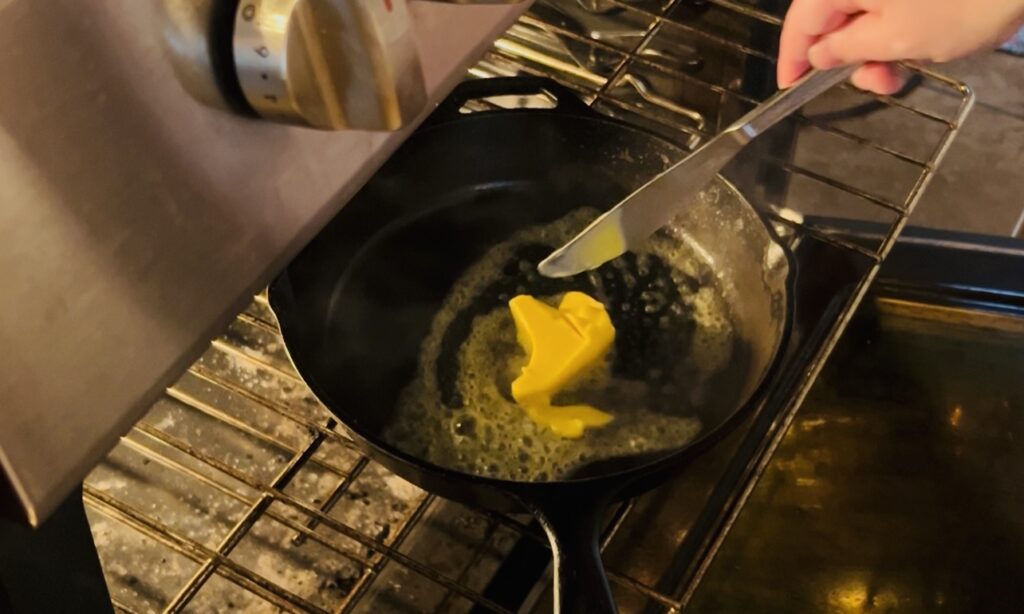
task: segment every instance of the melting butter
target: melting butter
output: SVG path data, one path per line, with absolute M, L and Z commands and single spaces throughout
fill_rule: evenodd
M 596 367 L 602 361 L 614 342 L 615 331 L 608 313 L 601 303 L 581 292 L 568 292 L 556 308 L 529 295 L 519 295 L 508 302 L 516 328 L 518 342 L 527 355 L 527 363 L 511 386 L 512 396 L 524 409 L 531 420 L 550 429 L 561 437 L 576 439 L 583 437 L 585 429 L 605 426 L 613 420 L 613 416 L 589 405 L 554 406 L 551 399 L 585 372 Z
M 594 461 L 674 449 L 694 439 L 701 430 L 700 420 L 682 403 L 678 413 L 653 412 L 646 404 L 651 392 L 646 383 L 623 379 L 612 373 L 613 347 L 602 364 L 586 372 L 557 398 L 576 408 L 576 403 L 593 403 L 614 412 L 615 419 L 602 428 L 588 428 L 578 440 L 561 436 L 536 422 L 510 394 L 511 382 L 521 375 L 526 361 L 506 302 L 475 318 L 468 336 L 459 349 L 456 389 L 462 401 L 460 408 L 447 408 L 443 402 L 436 372 L 444 335 L 457 315 L 469 306 L 484 289 L 505 274 L 504 268 L 521 245 L 541 243 L 553 249 L 567 242 L 600 213 L 594 209 L 579 209 L 553 223 L 524 230 L 495 246 L 457 281 L 432 323 L 430 332 L 422 345 L 416 375 L 400 394 L 392 421 L 383 434 L 384 440 L 409 454 L 447 468 L 481 476 L 520 481 L 543 481 L 564 479 L 575 470 Z M 692 360 L 697 372 L 680 395 L 690 395 L 729 361 L 732 329 L 724 315 L 723 297 L 711 287 L 702 288 L 684 299 L 686 309 L 694 316 L 696 329 Z M 689 269 L 702 262 L 700 254 L 675 241 L 653 240 L 652 251 L 688 275 L 697 274 Z M 556 306 L 560 296 L 541 296 L 537 298 Z M 554 409 L 565 413 L 566 406 Z

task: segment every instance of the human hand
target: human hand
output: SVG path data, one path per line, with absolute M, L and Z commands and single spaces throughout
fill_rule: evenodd
M 788 87 L 810 68 L 825 69 L 846 65 L 864 63 L 853 75 L 852 82 L 858 87 L 881 94 L 893 94 L 902 87 L 904 79 L 892 62 L 906 60 L 945 62 L 982 50 L 995 48 L 1010 38 L 1024 23 L 1024 0 L 794 0 L 786 16 L 781 37 L 777 76 L 779 88 Z

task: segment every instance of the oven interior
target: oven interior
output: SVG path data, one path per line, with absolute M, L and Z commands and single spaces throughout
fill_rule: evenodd
M 909 232 L 896 247 L 872 291 L 836 349 L 715 556 L 706 559 L 700 582 L 691 584 L 682 600 L 689 611 L 836 612 L 900 611 L 1007 612 L 1024 610 L 1024 592 L 1018 580 L 1024 561 L 1024 453 L 1024 387 L 1024 251 L 1019 242 L 968 241 Z
M 287 357 L 265 296 L 258 296 L 85 481 L 84 502 L 113 603 L 118 611 L 478 612 L 543 611 L 550 606 L 547 541 L 526 516 L 498 515 L 444 501 L 408 484 L 359 454 L 298 378 Z M 903 96 L 882 99 L 842 86 L 774 129 L 726 172 L 785 239 L 800 269 L 795 327 L 770 395 L 725 441 L 666 486 L 617 508 L 607 521 L 604 555 L 621 610 L 671 612 L 699 602 L 700 579 L 715 579 L 714 561 L 730 552 L 729 529 L 742 536 L 745 503 L 762 504 L 750 491 L 786 438 L 797 409 L 959 129 L 973 99 L 966 86 L 927 70 L 914 68 L 914 78 Z M 643 126 L 692 148 L 773 92 L 773 63 L 784 2 L 721 0 L 538 0 L 470 72 L 469 78 L 532 74 L 557 79 L 598 111 Z M 544 105 L 537 97 L 474 101 L 466 112 L 494 105 Z M 852 223 L 870 224 L 873 232 L 851 233 L 838 230 Z

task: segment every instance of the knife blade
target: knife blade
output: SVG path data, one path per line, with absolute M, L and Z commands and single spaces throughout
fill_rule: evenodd
M 555 278 L 567 277 L 593 269 L 627 252 L 643 246 L 651 235 L 672 221 L 728 163 L 753 139 L 827 90 L 850 77 L 857 67 L 850 66 L 822 71 L 812 71 L 791 87 L 778 92 L 679 162 L 650 181 L 592 223 L 579 234 L 539 264 L 538 269 L 543 276 Z

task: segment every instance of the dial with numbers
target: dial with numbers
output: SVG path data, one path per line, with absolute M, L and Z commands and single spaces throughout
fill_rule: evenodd
M 236 14 L 233 53 L 239 81 L 248 104 L 264 118 L 328 130 L 348 129 L 389 130 L 400 128 L 418 115 L 427 103 L 420 61 L 413 37 L 412 20 L 405 0 L 241 0 Z

